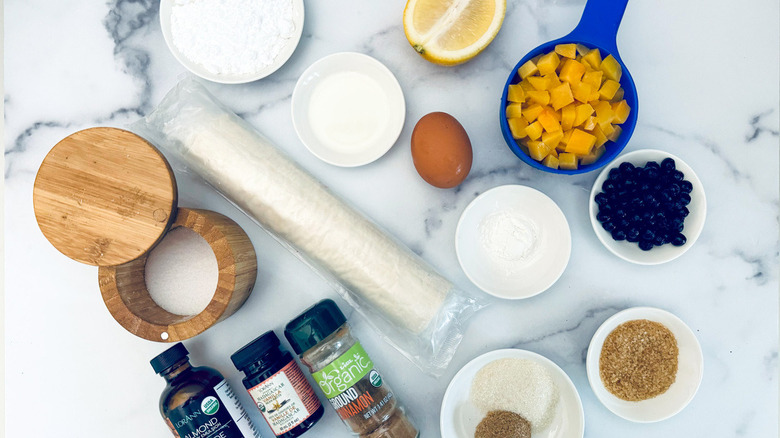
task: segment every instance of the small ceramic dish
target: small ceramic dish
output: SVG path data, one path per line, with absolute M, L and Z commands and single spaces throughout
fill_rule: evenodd
M 703 357 L 700 345 L 692 330 L 681 320 L 674 315 L 661 309 L 646 307 L 635 307 L 620 312 L 607 319 L 596 331 L 589 345 L 586 361 L 587 374 L 590 385 L 596 396 L 605 407 L 622 418 L 639 423 L 647 423 L 665 420 L 675 415 L 688 405 L 698 390 L 703 376 Z M 679 351 L 678 358 L 678 369 L 675 382 L 663 394 L 647 400 L 636 402 L 621 400 L 606 389 L 600 377 L 599 366 L 600 354 L 606 337 L 618 326 L 628 321 L 644 319 L 660 323 L 669 329 L 676 339 Z
M 676 259 L 686 252 L 695 243 L 702 231 L 706 216 L 706 199 L 703 186 L 701 182 L 690 166 L 681 159 L 669 153 L 660 150 L 644 149 L 624 154 L 604 168 L 595 181 L 591 190 L 589 204 L 589 211 L 591 223 L 596 235 L 601 242 L 610 252 L 627 261 L 638 264 L 647 265 L 654 265 L 663 263 Z M 683 233 L 687 239 L 686 243 L 679 247 L 668 244 L 653 247 L 650 251 L 642 251 L 636 243 L 614 240 L 609 232 L 604 229 L 597 218 L 599 207 L 595 200 L 596 195 L 602 191 L 602 186 L 608 177 L 611 169 L 619 167 L 621 163 L 628 162 L 636 166 L 640 167 L 651 161 L 661 162 L 664 158 L 671 158 L 675 160 L 677 170 L 683 172 L 685 180 L 690 181 L 694 188 L 690 194 L 691 201 L 687 206 L 690 214 L 685 218 Z
M 490 189 L 473 200 L 464 210 L 457 224 L 455 242 L 457 257 L 464 272 L 474 284 L 487 293 L 500 298 L 517 299 L 529 298 L 546 290 L 558 280 L 567 266 L 571 252 L 571 236 L 568 223 L 563 213 L 556 203 L 543 193 L 530 187 L 518 185 L 506 185 Z
M 576 388 L 566 373 L 552 361 L 536 353 L 519 349 L 502 349 L 486 353 L 470 361 L 453 377 L 444 395 L 440 413 L 440 428 L 442 438 L 473 438 L 478 424 L 484 416 L 470 401 L 470 389 L 473 380 L 478 371 L 488 364 L 499 359 L 509 358 L 533 360 L 547 369 L 558 388 L 560 398 L 551 424 L 543 430 L 534 434 L 534 438 L 580 438 L 584 436 L 584 414 L 582 404 Z
M 292 18 L 294 29 L 292 37 L 288 39 L 283 47 L 272 63 L 255 72 L 238 75 L 216 74 L 209 70 L 204 66 L 187 58 L 174 43 L 171 28 L 171 14 L 175 0 L 161 0 L 159 12 L 162 33 L 169 50 L 180 63 L 191 72 L 200 77 L 214 82 L 226 84 L 238 84 L 252 82 L 264 78 L 279 69 L 291 56 L 300 41 L 304 24 L 304 5 L 303 0 L 292 0 Z
M 403 93 L 397 80 L 390 70 L 376 59 L 360 53 L 340 52 L 321 58 L 304 71 L 294 88 L 291 106 L 293 125 L 298 136 L 308 150 L 322 160 L 330 164 L 343 167 L 354 167 L 371 163 L 385 154 L 397 140 L 403 127 L 406 109 Z

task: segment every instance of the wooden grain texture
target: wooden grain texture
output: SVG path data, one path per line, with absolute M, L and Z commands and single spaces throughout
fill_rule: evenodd
M 177 201 L 176 182 L 170 165 L 156 148 L 142 138 L 128 131 L 115 128 L 99 127 L 77 132 L 60 141 L 45 157 L 36 177 L 33 193 L 35 215 L 42 232 L 55 248 L 72 259 L 91 265 L 104 266 L 122 264 L 138 258 L 156 244 L 172 223 Z
M 216 256 L 219 273 L 217 287 L 211 301 L 200 314 L 192 316 L 184 316 L 171 313 L 158 306 L 152 299 L 146 287 L 144 275 L 147 255 L 119 266 L 100 267 L 98 275 L 100 290 L 107 308 L 116 320 L 130 332 L 145 339 L 160 342 L 175 342 L 190 338 L 204 331 L 216 323 L 228 317 L 241 307 L 252 291 L 257 275 L 257 260 L 253 245 L 243 229 L 229 218 L 214 211 L 179 208 L 176 219 L 171 228 L 184 227 L 191 229 L 205 239 Z

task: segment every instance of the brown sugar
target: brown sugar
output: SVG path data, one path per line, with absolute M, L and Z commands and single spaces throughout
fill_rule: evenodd
M 531 438 L 531 424 L 523 417 L 513 412 L 505 411 L 490 411 L 479 424 L 476 429 L 475 438 Z
M 601 380 L 609 392 L 621 399 L 628 401 L 640 401 L 655 397 L 666 392 L 675 380 L 678 368 L 678 348 L 676 339 L 668 328 L 657 322 L 642 319 L 625 322 L 614 329 L 606 338 L 601 351 L 599 366 Z

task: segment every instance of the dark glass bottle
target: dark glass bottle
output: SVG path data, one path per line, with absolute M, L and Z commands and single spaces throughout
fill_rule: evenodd
M 181 438 L 197 437 L 202 438 L 260 438 L 258 434 L 235 395 L 219 372 L 209 367 L 192 367 L 189 361 L 187 349 L 182 343 L 178 343 L 151 360 L 152 368 L 166 380 L 167 385 L 161 396 L 159 406 L 161 414 L 175 436 Z
M 300 436 L 312 427 L 322 416 L 325 410 L 291 354 L 281 347 L 279 339 L 273 331 L 268 331 L 239 350 L 231 356 L 232 363 L 246 375 L 242 382 L 275 435 L 281 438 L 292 438 Z

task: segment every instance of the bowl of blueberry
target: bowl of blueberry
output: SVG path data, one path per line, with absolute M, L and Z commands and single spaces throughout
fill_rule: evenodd
M 618 157 L 600 173 L 591 190 L 589 206 L 591 223 L 598 238 L 610 252 L 630 262 L 646 265 L 661 264 L 675 259 L 687 251 L 699 237 L 706 217 L 706 200 L 702 184 L 692 169 L 678 157 L 660 150 L 644 149 L 631 152 Z

